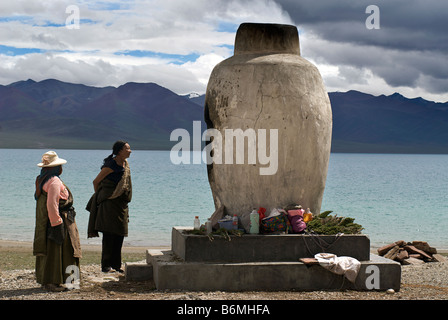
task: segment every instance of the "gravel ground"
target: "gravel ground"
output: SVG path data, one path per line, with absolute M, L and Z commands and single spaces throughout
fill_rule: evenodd
M 215 291 L 211 292 L 165 291 L 160 291 L 156 289 L 152 281 L 136 282 L 129 282 L 125 280 L 123 275 L 118 273 L 111 273 L 105 274 L 100 271 L 99 265 L 89 265 L 81 266 L 81 279 L 80 288 L 62 292 L 48 292 L 36 283 L 34 270 L 22 270 L 0 271 L 0 300 L 7 300 L 289 300 L 421 300 L 448 300 L 448 262 L 432 262 L 420 265 L 402 266 L 402 283 L 400 291 L 392 293 L 371 291 L 363 292 L 347 290 L 343 291 L 324 291 L 302 292 L 291 291 L 271 292 L 231 292 Z

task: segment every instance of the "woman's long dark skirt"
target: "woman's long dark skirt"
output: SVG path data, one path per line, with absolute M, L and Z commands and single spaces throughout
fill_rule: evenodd
M 69 234 L 65 227 L 65 237 L 64 242 L 60 245 L 53 241 L 54 240 L 47 239 L 47 252 L 46 256 L 36 256 L 36 277 L 37 283 L 44 285 L 49 284 L 65 284 L 68 278 L 73 273 L 73 266 L 77 267 L 79 271 L 79 258 L 73 257 L 74 251 L 71 242 Z M 80 274 L 78 271 L 78 277 Z M 67 270 L 70 265 L 71 267 Z

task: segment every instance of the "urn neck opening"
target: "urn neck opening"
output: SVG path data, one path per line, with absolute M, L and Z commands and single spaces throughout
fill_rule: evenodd
M 234 55 L 243 54 L 254 54 L 283 53 L 300 55 L 300 49 L 298 31 L 296 27 L 292 25 L 274 24 L 243 23 L 238 28 L 235 40 L 235 44 Z

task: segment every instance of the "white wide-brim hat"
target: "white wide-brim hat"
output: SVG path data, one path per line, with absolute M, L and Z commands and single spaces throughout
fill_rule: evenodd
M 59 158 L 56 152 L 54 151 L 49 151 L 45 153 L 44 154 L 42 157 L 41 163 L 37 164 L 38 167 L 53 167 L 65 164 L 68 162 L 65 159 Z

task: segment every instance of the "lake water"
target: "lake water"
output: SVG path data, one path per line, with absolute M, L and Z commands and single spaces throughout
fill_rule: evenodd
M 369 235 L 372 246 L 380 246 L 398 240 L 422 240 L 437 248 L 448 249 L 448 201 L 447 197 L 448 171 L 448 155 L 341 154 L 331 154 L 329 169 L 322 207 L 322 211 L 331 210 L 339 216 L 352 217 L 365 228 L 364 233 Z M 125 245 L 158 246 L 169 246 L 171 242 L 171 230 L 173 226 L 193 226 L 194 215 L 198 215 L 203 223 L 213 212 L 214 207 L 207 176 L 205 164 L 174 165 L 170 162 L 170 151 L 144 151 L 134 150 L 129 160 L 133 186 L 133 199 L 130 205 L 129 237 L 125 238 Z M 34 192 L 34 182 L 41 169 L 36 166 L 45 150 L 29 149 L 0 149 L 0 240 L 32 241 L 34 232 L 35 207 Z M 102 238 L 86 239 L 88 216 L 85 206 L 93 192 L 92 181 L 99 172 L 102 161 L 110 152 L 106 150 L 56 150 L 59 156 L 67 160 L 61 179 L 68 185 L 74 195 L 77 223 L 83 244 L 99 244 Z

